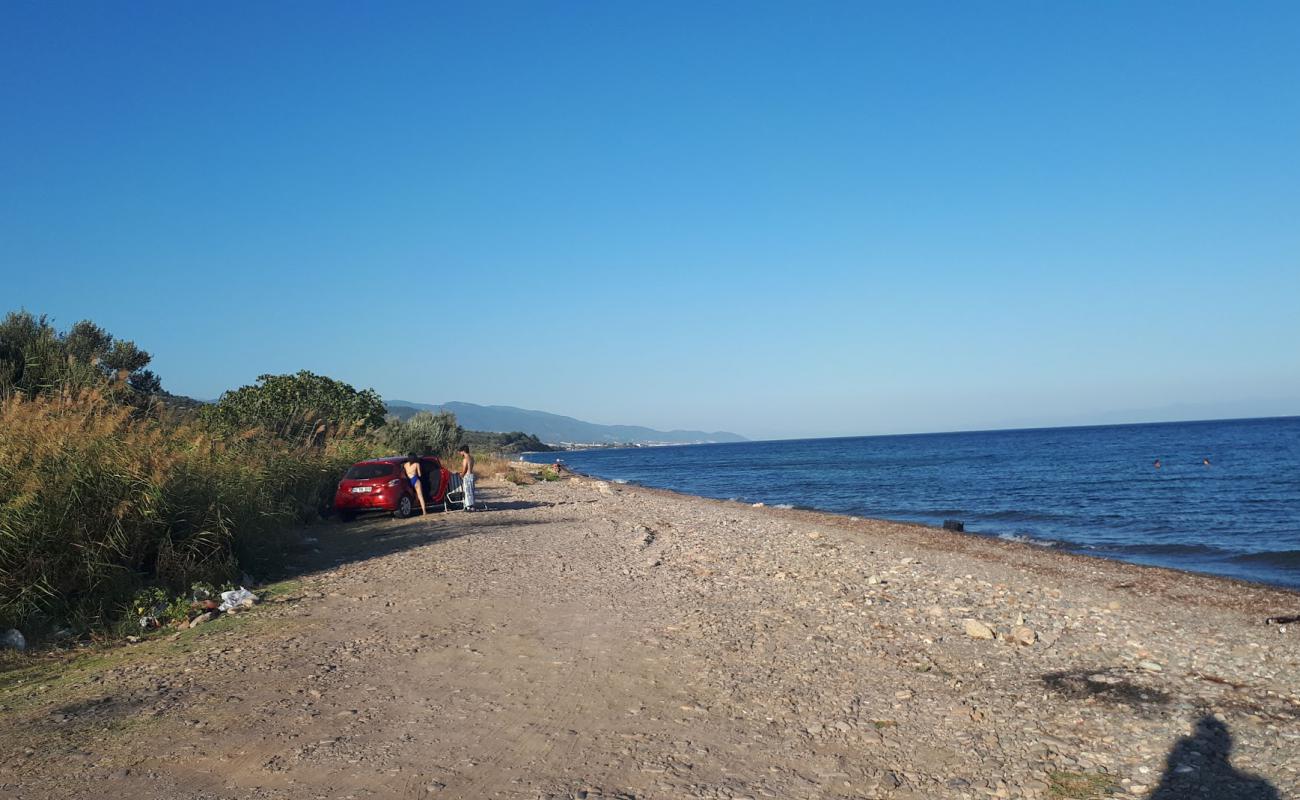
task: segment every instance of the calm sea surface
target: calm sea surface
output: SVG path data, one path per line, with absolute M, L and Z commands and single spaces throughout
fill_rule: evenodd
M 549 462 L 558 454 L 571 468 L 604 478 L 712 497 L 939 525 L 946 519 L 961 519 L 970 533 L 1020 539 L 1081 553 L 1218 574 L 1300 588 L 1300 417 L 1268 419 L 782 441 L 597 450 L 528 455 L 529 460 Z

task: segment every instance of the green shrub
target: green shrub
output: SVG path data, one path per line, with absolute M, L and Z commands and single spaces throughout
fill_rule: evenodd
M 201 414 L 211 427 L 229 432 L 237 432 L 257 428 L 270 432 L 279 438 L 293 443 L 318 445 L 331 438 L 352 435 L 384 424 L 385 408 L 377 393 L 370 389 L 360 391 L 345 383 L 304 370 L 292 375 L 260 375 L 256 384 L 225 392 L 216 403 L 201 410 Z
M 142 586 L 155 585 L 171 598 L 198 581 L 221 584 L 247 570 L 255 574 L 275 571 L 285 555 L 291 526 L 314 519 L 327 506 L 337 479 L 350 463 L 374 453 L 374 445 L 362 439 L 327 440 L 309 446 L 294 445 L 256 430 L 219 438 L 199 424 L 144 417 L 98 392 L 86 392 L 73 396 L 39 396 L 30 400 L 18 394 L 0 402 L 0 627 L 13 626 L 36 630 L 69 624 L 83 628 L 106 628 L 130 609 L 131 600 Z
M 158 377 L 147 369 L 152 357 L 131 341 L 117 339 L 90 321 L 79 321 L 66 332 L 59 332 L 45 316 L 37 317 L 26 311 L 9 312 L 0 323 L 0 397 L 20 393 L 30 397 L 45 393 L 93 390 L 115 394 L 119 400 L 139 403 L 160 392 L 161 386 Z
M 463 431 L 453 413 L 445 411 L 434 414 L 427 411 L 420 411 L 405 421 L 390 416 L 380 434 L 391 453 L 398 454 L 440 455 L 445 456 L 453 452 L 461 442 Z

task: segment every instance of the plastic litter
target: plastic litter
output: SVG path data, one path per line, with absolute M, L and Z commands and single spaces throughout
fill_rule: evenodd
M 222 592 L 220 596 L 222 601 L 218 609 L 224 612 L 239 608 L 248 608 L 257 603 L 259 599 L 254 593 L 241 586 L 238 589 Z
M 24 650 L 27 645 L 25 638 L 19 630 L 15 629 L 8 629 L 0 638 L 0 648 L 10 648 L 18 650 Z

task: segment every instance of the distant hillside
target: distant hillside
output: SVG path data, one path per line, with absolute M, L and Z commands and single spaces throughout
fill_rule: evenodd
M 712 432 L 681 430 L 661 431 L 641 426 L 596 424 L 561 415 L 506 406 L 483 406 L 471 403 L 453 402 L 437 405 L 394 400 L 387 403 L 390 412 L 404 419 L 421 410 L 437 411 L 446 410 L 455 413 L 461 426 L 468 430 L 499 432 L 519 431 L 531 434 L 550 444 L 571 443 L 627 443 L 632 444 L 726 442 L 745 441 L 744 437 L 728 432 Z

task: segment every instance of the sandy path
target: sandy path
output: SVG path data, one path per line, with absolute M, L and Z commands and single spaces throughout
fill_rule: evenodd
M 123 648 L 99 666 L 70 669 L 59 681 L 27 682 L 0 692 L 0 796 L 20 798 L 115 797 L 239 798 L 492 797 L 1090 797 L 1110 792 L 1146 797 L 1290 797 L 1300 791 L 1300 633 L 1262 624 L 1265 615 L 1300 611 L 1300 595 L 904 526 L 698 500 L 584 480 L 487 490 L 492 512 L 316 527 L 301 587 L 228 626 Z M 999 638 L 972 638 L 965 620 L 982 620 Z

